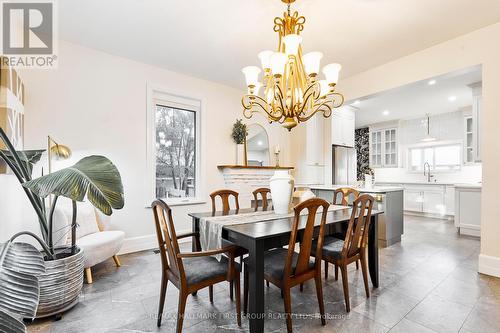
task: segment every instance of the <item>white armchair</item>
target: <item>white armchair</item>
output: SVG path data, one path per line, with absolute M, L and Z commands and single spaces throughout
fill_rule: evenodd
M 78 246 L 84 250 L 84 264 L 87 283 L 92 283 L 92 275 L 91 268 L 95 265 L 104 261 L 112 257 L 117 267 L 122 266 L 117 255 L 123 244 L 125 236 L 124 231 L 114 230 L 109 230 L 110 217 L 104 215 L 88 203 L 77 203 L 77 225 L 76 233 Z M 72 215 L 71 207 L 63 204 L 61 209 L 59 205 L 55 212 L 54 221 L 55 227 L 54 240 L 58 240 L 57 245 L 69 244 L 71 237 L 67 232 L 71 223 Z

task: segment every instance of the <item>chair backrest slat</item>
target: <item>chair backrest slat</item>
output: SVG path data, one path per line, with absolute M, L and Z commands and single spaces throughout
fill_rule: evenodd
M 346 206 L 349 205 L 349 200 L 352 195 L 352 201 L 354 201 L 359 197 L 360 193 L 360 192 L 352 188 L 345 187 L 347 188 L 339 188 L 334 191 L 333 202 L 333 204 L 342 205 Z
M 309 266 L 309 262 L 311 255 L 311 251 L 313 244 L 313 240 L 316 239 L 317 243 L 316 253 L 321 254 L 315 258 L 316 262 L 315 269 L 320 268 L 322 247 L 323 243 L 326 219 L 328 211 L 329 203 L 325 200 L 318 198 L 312 198 L 301 203 L 294 208 L 295 213 L 289 243 L 287 260 L 285 264 L 284 277 L 288 277 L 302 274 L 310 270 Z M 298 231 L 302 221 L 301 210 L 308 209 L 308 212 L 302 236 L 300 240 L 300 249 L 295 267 L 295 271 L 292 271 L 293 263 L 293 255 L 298 236 Z M 322 207 L 322 212 L 319 232 L 315 235 L 314 231 L 317 214 L 320 207 Z
M 179 280 L 184 279 L 184 270 L 182 260 L 176 256 L 180 253 L 180 252 L 175 230 L 170 207 L 165 202 L 160 199 L 156 199 L 152 204 L 152 207 L 154 216 L 159 247 L 162 264 L 164 270 L 169 269 Z
M 216 206 L 216 199 L 218 196 L 221 198 L 222 204 L 222 210 L 223 214 L 228 214 L 231 209 L 229 200 L 230 196 L 234 197 L 235 204 L 236 208 L 234 209 L 239 210 L 239 203 L 238 199 L 239 193 L 235 191 L 227 189 L 223 189 L 211 193 L 210 196 L 212 204 L 212 213 L 215 213 L 217 211 Z
M 371 195 L 363 194 L 354 201 L 351 215 L 342 251 L 342 257 L 347 258 L 354 256 L 364 250 L 366 247 L 368 239 L 368 234 L 369 230 L 374 199 Z
M 270 189 L 268 188 L 259 188 L 255 190 L 252 193 L 254 197 L 255 205 L 255 209 L 257 210 L 259 206 L 259 200 L 258 196 L 260 193 L 261 197 L 263 211 L 268 209 L 268 194 L 270 193 Z

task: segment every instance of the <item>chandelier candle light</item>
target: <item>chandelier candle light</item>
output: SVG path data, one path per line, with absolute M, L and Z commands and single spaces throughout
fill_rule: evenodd
M 326 119 L 331 115 L 332 109 L 340 107 L 344 101 L 343 95 L 335 91 L 335 87 L 338 81 L 341 65 L 334 63 L 324 66 L 322 71 L 325 76 L 324 80 L 317 80 L 320 69 L 320 62 L 323 56 L 322 52 L 310 52 L 302 55 L 302 38 L 299 33 L 304 29 L 305 17 L 299 16 L 298 12 L 291 13 L 289 5 L 296 0 L 280 0 L 288 5 L 283 17 L 275 17 L 274 22 L 274 31 L 278 33 L 278 48 L 277 52 L 266 50 L 258 54 L 264 73 L 261 82 L 258 75 L 263 71 L 257 66 L 248 66 L 242 69 L 245 76 L 248 93 L 242 97 L 243 115 L 248 119 L 252 117 L 254 113 L 264 112 L 270 123 L 278 122 L 289 131 L 301 122 L 305 122 L 320 111 Z M 258 94 L 262 87 L 262 95 Z

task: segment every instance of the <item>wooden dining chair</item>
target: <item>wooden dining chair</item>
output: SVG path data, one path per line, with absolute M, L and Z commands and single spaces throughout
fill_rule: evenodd
M 344 240 L 329 236 L 325 237 L 321 255 L 323 260 L 332 263 L 338 267 L 340 267 L 342 278 L 345 302 L 347 312 L 350 312 L 349 290 L 347 270 L 347 265 L 360 260 L 366 295 L 369 298 L 369 289 L 367 275 L 367 266 L 366 249 L 373 205 L 374 201 L 373 197 L 367 194 L 362 194 L 353 203 L 351 216 L 349 222 L 347 232 Z M 313 256 L 320 252 L 314 251 Z
M 254 197 L 255 205 L 255 210 L 257 210 L 259 206 L 259 197 L 258 199 L 259 193 L 261 197 L 262 207 L 263 211 L 268 209 L 268 196 L 270 192 L 270 188 L 259 188 L 255 190 L 252 193 Z
M 352 196 L 352 201 L 356 200 L 359 196 L 360 192 L 352 188 L 351 188 L 345 187 L 347 188 L 339 188 L 334 191 L 333 200 L 333 204 L 346 206 L 349 205 L 349 201 L 351 196 Z
M 360 194 L 360 192 L 352 188 L 345 187 L 347 188 L 339 188 L 334 191 L 333 200 L 333 204 L 337 205 L 341 205 L 348 206 L 350 201 L 351 203 L 358 198 Z M 327 279 L 329 270 L 328 265 L 329 265 L 326 260 L 324 263 L 324 269 L 325 279 Z M 338 280 L 338 266 L 335 266 L 335 280 Z M 359 270 L 359 261 L 356 261 L 356 269 Z
M 162 317 L 167 287 L 169 281 L 177 287 L 179 291 L 177 326 L 176 332 L 181 333 L 186 302 L 189 295 L 203 288 L 225 281 L 233 281 L 236 287 L 236 307 L 237 323 L 241 327 L 240 296 L 240 273 L 235 264 L 234 257 L 237 246 L 230 246 L 215 250 L 199 252 L 187 252 L 181 253 L 178 244 L 178 238 L 193 237 L 195 242 L 199 246 L 199 233 L 195 232 L 181 235 L 176 235 L 170 207 L 163 201 L 158 199 L 152 203 L 154 217 L 162 267 L 162 275 L 158 313 L 157 326 L 161 326 Z M 226 253 L 228 258 L 224 257 L 220 262 L 212 255 Z M 209 292 L 210 302 L 213 302 L 213 292 Z
M 264 255 L 264 278 L 272 283 L 282 290 L 286 316 L 287 332 L 292 333 L 291 308 L 291 298 L 290 294 L 291 288 L 311 279 L 315 280 L 316 291 L 321 317 L 322 326 L 326 324 L 324 313 L 324 307 L 321 276 L 321 257 L 325 228 L 326 218 L 328 211 L 329 203 L 323 199 L 317 198 L 312 198 L 301 203 L 294 208 L 295 213 L 288 248 L 278 248 L 266 251 Z M 248 302 L 249 274 L 245 268 L 244 283 L 244 302 L 243 311 L 247 313 Z M 318 210 L 322 206 L 322 211 L 319 232 L 315 232 L 315 222 Z M 315 252 L 319 254 L 314 260 L 311 260 L 311 252 L 313 244 L 313 239 L 316 246 Z M 301 210 L 308 209 L 307 221 L 305 221 L 301 218 Z M 299 253 L 295 252 L 295 246 L 298 240 L 300 243 L 300 248 Z M 305 222 L 304 230 L 299 233 L 299 226 Z M 246 266 L 246 258 L 244 262 Z
M 221 189 L 223 190 L 218 190 L 211 193 L 210 196 L 212 204 L 212 213 L 215 213 L 217 211 L 216 206 L 216 198 L 219 197 L 221 198 L 222 206 L 222 210 L 223 214 L 228 214 L 231 209 L 230 202 L 230 198 L 232 197 L 234 198 L 235 208 L 237 210 L 239 210 L 239 203 L 238 196 L 239 198 L 239 193 L 235 191 L 227 189 Z
M 212 206 L 212 215 L 217 211 L 216 198 L 220 197 L 222 204 L 222 214 L 226 215 L 230 212 L 231 208 L 230 202 L 231 196 L 234 200 L 235 210 L 239 210 L 239 193 L 235 191 L 227 189 L 223 189 L 212 192 L 210 195 Z M 240 263 L 244 262 L 243 261 L 243 256 L 249 252 L 245 249 L 237 246 L 236 255 L 240 257 Z M 222 238 L 222 247 L 233 245 L 234 244 Z M 230 299 L 233 300 L 233 292 L 234 286 L 231 280 L 230 282 Z M 213 287 L 209 287 L 209 291 L 213 293 Z

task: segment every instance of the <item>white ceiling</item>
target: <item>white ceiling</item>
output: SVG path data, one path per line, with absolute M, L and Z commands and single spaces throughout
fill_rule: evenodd
M 355 109 L 356 123 L 356 127 L 362 127 L 368 125 L 392 120 L 417 118 L 429 114 L 435 114 L 453 112 L 472 104 L 472 90 L 468 85 L 482 81 L 482 76 L 481 67 L 477 66 L 450 73 L 430 79 L 417 82 L 354 101 L 349 101 L 350 105 Z M 453 95 L 457 99 L 449 100 Z M 435 81 L 433 85 L 428 84 L 431 81 Z
M 276 49 L 277 36 L 273 29 L 273 19 L 286 9 L 280 0 L 65 0 L 58 1 L 60 37 L 65 40 L 128 58 L 243 89 L 244 81 L 240 69 L 247 65 L 258 65 L 257 53 L 263 49 Z M 291 6 L 307 18 L 303 34 L 305 51 L 318 50 L 325 54 L 324 63 L 339 62 L 345 67 L 341 75 L 345 77 L 477 29 L 500 21 L 500 0 L 299 0 Z

